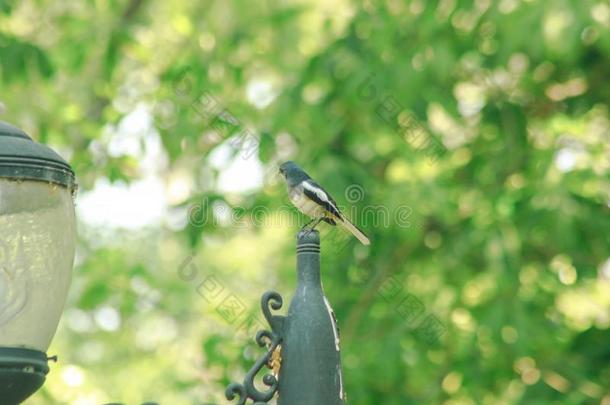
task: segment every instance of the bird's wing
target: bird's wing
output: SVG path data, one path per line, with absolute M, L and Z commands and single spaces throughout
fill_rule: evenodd
M 328 212 L 335 217 L 337 223 L 346 229 L 359 239 L 364 245 L 369 245 L 370 241 L 366 235 L 346 218 L 342 215 L 337 206 L 337 205 L 330 195 L 318 184 L 312 180 L 309 179 L 302 182 L 303 191 L 306 196 L 313 201 L 324 208 Z
M 344 218 L 339 210 L 336 203 L 324 189 L 318 184 L 314 180 L 309 179 L 302 182 L 303 189 L 306 196 L 318 204 L 322 206 L 330 213 L 340 219 Z

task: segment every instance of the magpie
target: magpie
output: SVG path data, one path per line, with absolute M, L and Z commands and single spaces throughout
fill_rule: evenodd
M 280 173 L 285 177 L 288 188 L 289 197 L 293 205 L 304 214 L 312 218 L 310 222 L 303 227 L 304 228 L 314 222 L 307 232 L 311 232 L 321 221 L 323 221 L 333 226 L 339 225 L 353 234 L 359 241 L 365 245 L 369 245 L 370 241 L 365 234 L 354 225 L 342 214 L 333 198 L 317 183 L 304 171 L 296 164 L 290 160 L 280 165 Z

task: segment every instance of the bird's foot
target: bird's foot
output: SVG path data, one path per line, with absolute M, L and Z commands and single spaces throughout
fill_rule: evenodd
M 321 218 L 316 219 L 314 224 L 307 230 L 303 236 L 304 237 L 308 236 L 309 234 L 310 233 L 315 230 L 315 228 L 320 222 L 323 218 L 324 217 L 319 217 Z M 304 226 L 301 230 L 301 232 L 303 231 L 305 227 Z M 309 222 L 313 222 L 313 220 Z M 308 222 L 307 226 L 309 224 Z

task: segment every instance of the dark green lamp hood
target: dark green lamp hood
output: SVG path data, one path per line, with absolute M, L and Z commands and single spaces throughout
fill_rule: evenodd
M 19 180 L 32 180 L 53 183 L 63 186 L 74 192 L 76 186 L 74 173 L 69 164 L 51 149 L 44 145 L 34 142 L 23 130 L 0 120 L 0 178 L 5 178 Z

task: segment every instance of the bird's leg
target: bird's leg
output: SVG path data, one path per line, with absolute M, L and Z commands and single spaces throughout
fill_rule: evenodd
M 306 236 L 314 230 L 317 225 L 321 222 L 324 217 L 320 217 L 316 219 L 315 222 L 308 230 L 303 236 Z
M 311 220 L 301 227 L 301 231 L 302 231 L 310 224 L 315 220 L 313 219 Z
M 319 217 L 311 227 L 310 230 L 313 231 L 318 224 L 322 221 L 324 217 Z

